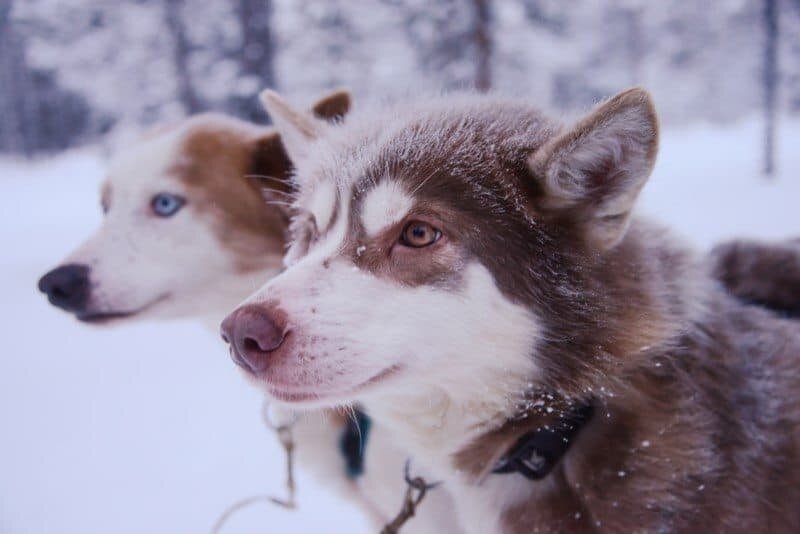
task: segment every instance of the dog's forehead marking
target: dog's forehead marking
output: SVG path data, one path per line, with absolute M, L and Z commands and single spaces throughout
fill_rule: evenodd
M 314 217 L 318 230 L 323 231 L 328 228 L 332 221 L 338 200 L 336 187 L 334 183 L 330 181 L 320 181 L 312 190 L 308 199 L 307 208 Z
M 349 231 L 349 221 L 347 215 L 335 217 L 327 231 L 320 230 L 323 234 L 320 239 L 313 247 L 306 258 L 312 261 L 322 261 L 329 260 L 339 254 L 346 243 L 348 239 Z M 342 214 L 347 214 L 349 210 L 351 199 L 349 195 L 340 194 L 335 200 L 336 205 L 336 211 Z
M 117 154 L 109 163 L 108 180 L 109 186 L 113 185 L 115 189 L 126 189 L 151 188 L 156 185 L 163 187 L 170 178 L 169 168 L 180 158 L 180 137 L 177 131 L 170 131 L 145 140 L 130 149 Z M 177 180 L 172 180 L 177 186 Z
M 367 192 L 362 203 L 360 215 L 363 226 L 367 235 L 372 236 L 376 235 L 385 228 L 402 220 L 409 212 L 414 204 L 412 196 L 396 181 L 391 179 L 385 179 Z

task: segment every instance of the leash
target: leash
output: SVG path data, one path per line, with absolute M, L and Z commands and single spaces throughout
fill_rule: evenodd
M 211 534 L 219 534 L 229 519 L 239 511 L 253 504 L 264 502 L 270 503 L 288 509 L 293 510 L 297 508 L 296 499 L 296 485 L 294 475 L 294 453 L 295 445 L 291 430 L 298 417 L 293 413 L 287 418 L 285 413 L 273 411 L 265 399 L 262 409 L 262 419 L 265 425 L 275 433 L 285 453 L 286 463 L 286 487 L 287 495 L 285 499 L 265 495 L 248 497 L 235 502 L 224 511 L 217 520 L 211 530 Z M 345 475 L 353 481 L 364 473 L 364 457 L 371 426 L 371 420 L 366 414 L 359 410 L 355 410 L 353 419 L 348 419 L 339 441 L 340 451 L 345 461 Z
M 298 418 L 293 414 L 291 418 L 278 422 L 272 422 L 275 417 L 271 416 L 268 402 L 265 399 L 262 409 L 262 419 L 265 425 L 275 432 L 285 453 L 286 461 L 286 480 L 287 498 L 283 499 L 266 495 L 253 496 L 239 500 L 230 505 L 219 517 L 211 529 L 211 534 L 219 534 L 229 519 L 239 511 L 255 503 L 266 502 L 292 510 L 297 508 L 295 499 L 296 489 L 294 475 L 294 449 L 295 445 L 292 434 L 292 427 Z
M 292 433 L 292 428 L 297 420 L 297 415 L 293 413 L 290 418 L 276 423 L 272 421 L 277 416 L 270 416 L 269 405 L 265 400 L 262 410 L 262 416 L 266 425 L 275 432 L 281 445 L 284 450 L 286 459 L 286 479 L 287 499 L 280 499 L 270 496 L 270 501 L 280 506 L 290 509 L 296 509 L 296 504 L 295 497 L 296 489 L 294 477 L 294 451 L 295 445 Z
M 493 474 L 520 474 L 531 480 L 540 480 L 550 473 L 567 452 L 578 433 L 592 418 L 595 409 L 590 403 L 574 405 L 552 425 L 545 425 L 521 436 L 511 448 L 499 459 L 491 470 Z M 267 502 L 289 509 L 296 509 L 296 488 L 294 476 L 294 442 L 291 429 L 297 419 L 294 415 L 288 420 L 273 422 L 274 417 L 270 415 L 266 401 L 262 410 L 262 417 L 266 426 L 275 432 L 286 456 L 286 480 L 287 498 L 282 499 L 271 496 L 254 496 L 237 501 L 226 509 L 211 529 L 211 534 L 219 534 L 229 519 L 240 510 L 258 502 Z M 372 422 L 364 412 L 356 410 L 353 418 L 348 420 L 339 442 L 340 450 L 345 460 L 345 475 L 352 480 L 356 479 L 364 473 L 364 456 Z M 420 476 L 412 477 L 410 473 L 410 459 L 404 465 L 404 479 L 407 487 L 401 508 L 397 516 L 383 527 L 379 534 L 399 534 L 401 528 L 414 517 L 419 506 L 430 490 L 439 486 L 441 482 L 429 483 Z
M 397 516 L 389 523 L 384 526 L 379 534 L 398 534 L 401 527 L 415 515 L 417 508 L 425 497 L 428 491 L 440 485 L 442 482 L 428 483 L 421 477 L 416 477 L 412 478 L 410 475 L 410 460 L 407 460 L 404 469 L 404 479 L 407 485 L 406 491 L 401 509 Z

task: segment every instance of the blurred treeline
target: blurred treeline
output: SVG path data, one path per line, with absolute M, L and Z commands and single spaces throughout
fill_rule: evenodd
M 202 110 L 217 110 L 260 121 L 267 121 L 254 97 L 261 88 L 271 85 L 301 103 L 330 87 L 346 86 L 362 97 L 455 87 L 496 88 L 526 96 L 570 114 L 626 86 L 639 83 L 653 90 L 665 122 L 730 121 L 752 113 L 796 113 L 800 108 L 800 0 L 286 0 L 0 0 L 0 151 L 27 154 L 58 150 L 93 140 L 108 132 L 128 131 Z

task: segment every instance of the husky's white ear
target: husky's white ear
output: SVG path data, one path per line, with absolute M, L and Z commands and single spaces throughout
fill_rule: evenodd
M 658 122 L 652 99 L 646 91 L 640 88 L 632 88 L 600 104 L 586 117 L 568 131 L 552 139 L 530 157 L 529 166 L 542 185 L 543 193 L 540 206 L 543 210 L 565 212 L 577 219 L 592 244 L 607 249 L 617 244 L 625 234 L 635 200 L 652 171 L 658 148 Z
M 260 100 L 268 113 L 281 137 L 284 146 L 290 158 L 294 162 L 300 161 L 307 155 L 308 147 L 321 134 L 321 123 L 309 113 L 295 109 L 275 91 L 266 88 L 259 96 Z

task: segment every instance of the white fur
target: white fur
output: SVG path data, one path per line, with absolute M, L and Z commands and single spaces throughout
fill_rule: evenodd
M 369 191 L 364 199 L 361 210 L 362 222 L 368 236 L 375 236 L 383 229 L 402 220 L 413 206 L 413 200 L 396 181 L 388 179 L 381 182 Z
M 526 389 L 527 381 L 534 375 L 535 365 L 531 358 L 540 330 L 537 320 L 525 308 L 512 303 L 500 293 L 488 271 L 480 264 L 473 264 L 467 269 L 463 287 L 454 293 L 418 289 L 425 297 L 408 295 L 417 302 L 409 315 L 424 315 L 422 320 L 409 321 L 413 330 L 418 322 L 429 321 L 435 330 L 431 335 L 411 341 L 409 349 L 422 354 L 418 357 L 425 360 L 420 373 L 410 378 L 409 382 L 368 396 L 368 405 L 373 413 L 391 420 L 399 435 L 406 434 L 426 456 L 441 454 L 443 459 L 462 448 L 478 433 L 485 430 L 474 426 L 508 412 L 520 400 L 517 395 Z M 479 366 L 484 371 L 479 376 L 473 371 Z M 408 399 L 420 399 L 417 403 Z
M 251 276 L 238 273 L 234 256 L 223 249 L 212 230 L 211 221 L 198 215 L 192 208 L 192 197 L 177 177 L 167 171 L 180 158 L 179 147 L 183 130 L 177 129 L 151 139 L 129 149 L 113 159 L 109 165 L 107 181 L 111 191 L 110 208 L 97 232 L 67 258 L 64 263 L 79 263 L 89 265 L 92 288 L 88 311 L 92 313 L 136 313 L 137 317 L 177 317 L 197 314 L 197 310 L 208 310 L 218 321 L 223 310 L 239 301 L 242 295 L 256 287 Z M 151 213 L 150 201 L 154 195 L 163 192 L 187 196 L 188 203 L 171 218 L 159 218 Z M 265 259 L 266 274 L 278 271 L 280 258 Z M 228 281 L 219 285 L 220 277 Z
M 339 260 L 331 262 L 326 270 L 321 263 L 328 255 L 313 250 L 304 260 L 273 280 L 250 301 L 277 300 L 290 319 L 289 329 L 304 340 L 294 360 L 279 362 L 267 390 L 277 382 L 282 391 L 313 392 L 320 397 L 304 406 L 331 405 L 360 401 L 379 424 L 392 429 L 392 439 L 409 450 L 415 472 L 424 474 L 427 480 L 444 480 L 447 492 L 454 491 L 460 523 L 467 532 L 496 532 L 499 528 L 498 503 L 513 504 L 516 486 L 502 485 L 503 495 L 487 502 L 484 493 L 461 480 L 461 475 L 453 470 L 451 455 L 488 428 L 479 426 L 486 421 L 501 421 L 516 405 L 534 367 L 530 358 L 539 330 L 536 320 L 528 311 L 502 297 L 487 269 L 476 263 L 468 268 L 461 288 L 453 291 L 427 288 L 401 288 L 390 281 L 379 279 Z M 433 491 L 428 513 L 438 517 L 432 531 L 443 531 L 450 502 L 448 493 Z M 380 504 L 390 501 L 386 489 L 398 487 L 391 477 L 380 480 L 367 477 L 361 484 Z M 362 388 L 362 384 L 395 364 L 402 370 L 378 383 Z M 400 454 L 380 445 L 369 453 L 397 458 Z M 424 531 L 432 524 L 415 518 L 412 531 Z M 326 242 L 327 253 L 336 250 L 335 243 Z M 474 369 L 479 365 L 486 371 L 477 376 Z
M 460 289 L 405 288 L 358 270 L 341 260 L 332 261 L 327 269 L 320 264 L 324 258 L 313 253 L 271 282 L 250 301 L 277 300 L 290 319 L 289 329 L 302 341 L 296 354 L 277 363 L 266 390 L 315 393 L 320 397 L 304 406 L 331 405 L 361 401 L 378 422 L 392 429 L 399 443 L 410 448 L 418 467 L 449 483 L 447 489 L 460 487 L 457 473 L 453 473 L 451 456 L 488 428 L 480 426 L 486 421 L 500 421 L 516 407 L 535 367 L 531 359 L 539 330 L 536 319 L 524 308 L 508 301 L 499 291 L 488 271 L 478 263 L 468 266 Z M 397 365 L 400 370 L 375 384 L 363 387 L 373 376 Z M 473 372 L 478 365 L 485 371 L 479 375 Z
M 325 122 L 315 117 L 309 112 L 294 109 L 272 90 L 266 89 L 260 93 L 259 98 L 264 106 L 269 112 L 275 126 L 282 131 L 282 143 L 292 161 L 298 161 L 308 156 L 311 152 L 310 144 L 326 126 Z M 298 181 L 302 182 L 306 178 L 302 175 L 298 175 Z
M 391 429 L 398 443 L 409 448 L 416 467 L 433 479 L 445 480 L 447 490 L 458 490 L 454 497 L 461 502 L 474 501 L 474 506 L 459 506 L 463 526 L 474 532 L 496 532 L 497 508 L 485 502 L 453 471 L 451 455 L 488 428 L 479 426 L 486 421 L 500 421 L 514 409 L 534 367 L 531 358 L 539 330 L 536 319 L 526 310 L 501 295 L 488 271 L 478 263 L 468 266 L 460 289 L 405 288 L 354 268 L 342 260 L 330 261 L 328 269 L 321 266 L 327 255 L 315 251 L 266 285 L 250 302 L 277 301 L 290 318 L 289 330 L 303 340 L 294 356 L 277 363 L 266 389 L 278 387 L 282 392 L 312 392 L 320 397 L 304 406 L 332 405 L 360 401 L 377 422 Z M 400 366 L 399 372 L 364 388 L 363 384 L 385 369 Z M 336 250 L 334 242 L 325 244 L 328 252 Z M 480 365 L 484 372 L 478 376 L 473 370 Z
M 464 531 L 469 534 L 498 533 L 503 531 L 498 511 L 506 509 L 519 503 L 527 502 L 534 498 L 534 494 L 544 494 L 549 491 L 553 485 L 552 479 L 545 479 L 534 484 L 526 478 L 521 476 L 509 477 L 489 477 L 477 486 L 470 482 L 465 482 L 456 474 L 455 479 L 450 481 L 448 486 L 453 493 L 453 497 L 459 504 L 455 510 L 458 515 L 460 524 L 465 527 Z
M 312 196 L 309 202 L 308 211 L 314 216 L 316 225 L 319 231 L 323 231 L 328 228 L 335 210 L 337 199 L 335 183 L 326 181 L 321 183 L 316 187 Z
M 402 287 L 393 282 L 359 270 L 346 260 L 331 257 L 314 249 L 305 258 L 271 281 L 248 302 L 277 302 L 290 319 L 287 328 L 297 341 L 296 353 L 273 363 L 269 386 L 280 392 L 317 395 L 323 405 L 369 399 L 371 407 L 378 404 L 371 391 L 380 389 L 380 398 L 389 398 L 388 409 L 397 410 L 394 395 L 412 398 L 408 390 L 425 392 L 426 403 L 441 396 L 468 407 L 468 412 L 449 422 L 447 410 L 433 415 L 427 407 L 409 407 L 415 416 L 425 418 L 424 426 L 470 425 L 486 418 L 487 412 L 500 413 L 518 399 L 505 393 L 524 391 L 520 384 L 531 376 L 532 363 L 529 357 L 539 330 L 535 318 L 526 310 L 502 296 L 485 268 L 476 262 L 465 270 L 463 284 L 455 290 L 426 287 Z M 402 368 L 378 388 L 362 385 L 393 366 Z M 471 364 L 479 362 L 488 371 L 477 378 Z M 328 250 L 336 250 L 336 244 L 327 242 Z
M 90 265 L 95 298 L 92 305 L 95 312 L 117 312 L 142 311 L 125 319 L 130 321 L 142 318 L 183 317 L 200 319 L 216 332 L 222 318 L 239 302 L 254 291 L 263 280 L 277 272 L 279 259 L 265 258 L 261 277 L 238 273 L 232 253 L 218 241 L 208 218 L 196 216 L 188 204 L 173 217 L 162 219 L 149 214 L 151 196 L 159 192 L 169 192 L 191 197 L 178 179 L 166 171 L 182 157 L 178 148 L 182 131 L 177 129 L 130 148 L 110 161 L 107 179 L 112 189 L 111 208 L 100 229 L 64 261 Z M 397 445 L 384 426 L 374 425 L 366 456 L 367 471 L 357 483 L 346 479 L 344 461 L 339 450 L 341 427 L 327 418 L 323 412 L 307 412 L 293 426 L 299 466 L 331 489 L 358 503 L 378 530 L 399 511 L 405 489 L 402 477 L 402 466 L 409 454 Z M 430 493 L 414 521 L 413 532 L 456 532 L 449 514 L 452 507 L 447 493 L 441 489 Z M 329 220 L 335 204 L 335 188 L 323 186 L 311 205 L 318 222 Z M 334 234 L 341 240 L 347 219 L 343 217 Z

